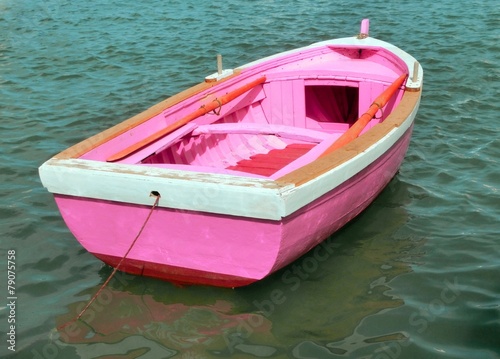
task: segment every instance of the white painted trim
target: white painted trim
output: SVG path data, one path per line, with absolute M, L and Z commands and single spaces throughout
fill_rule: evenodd
M 51 193 L 137 204 L 150 205 L 154 202 L 150 197 L 151 191 L 157 191 L 162 195 L 159 206 L 178 209 L 278 220 L 285 215 L 283 202 L 279 192 L 288 189 L 277 185 L 273 180 L 233 176 L 221 174 L 201 173 L 127 164 L 106 163 L 79 159 L 50 159 L 39 168 L 42 183 Z

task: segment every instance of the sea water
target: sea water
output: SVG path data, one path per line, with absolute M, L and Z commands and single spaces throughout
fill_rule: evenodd
M 129 1 L 0 0 L 0 226 L 0 356 L 20 358 L 215 358 L 500 358 L 500 160 L 499 120 L 500 7 L 493 1 L 335 1 L 317 0 L 275 1 L 271 0 L 241 1 Z M 225 68 L 233 68 L 264 56 L 332 38 L 356 35 L 363 17 L 371 20 L 371 35 L 401 47 L 419 60 L 425 72 L 423 97 L 409 151 L 399 173 L 375 202 L 360 216 L 325 242 L 322 249 L 308 254 L 258 284 L 232 290 L 200 286 L 180 287 L 161 281 L 118 273 L 77 323 L 55 330 L 78 314 L 112 271 L 83 249 L 66 228 L 50 194 L 40 184 L 37 167 L 58 152 L 145 109 L 170 95 L 197 83 L 216 70 L 216 54 L 222 53 Z

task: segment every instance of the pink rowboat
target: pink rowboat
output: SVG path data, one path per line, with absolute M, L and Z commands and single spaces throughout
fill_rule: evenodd
M 423 70 L 414 58 L 395 46 L 368 36 L 369 20 L 363 20 L 360 35 L 322 42 L 262 59 L 232 70 L 221 70 L 206 78 L 204 82 L 163 101 L 147 110 L 54 156 L 39 168 L 42 184 L 53 194 L 65 222 L 84 248 L 114 268 L 123 259 L 119 269 L 129 273 L 159 278 L 175 282 L 233 287 L 247 285 L 263 278 L 292 262 L 351 220 L 370 204 L 398 171 L 408 147 L 421 96 Z M 160 193 L 157 207 L 152 209 L 155 199 L 150 193 Z M 141 235 L 133 242 L 144 225 Z

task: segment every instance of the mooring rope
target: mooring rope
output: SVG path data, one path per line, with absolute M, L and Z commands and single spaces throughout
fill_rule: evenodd
M 103 283 L 99 289 L 77 316 L 71 320 L 60 326 L 56 329 L 60 330 L 73 323 L 80 319 L 81 317 L 96 299 L 102 291 L 107 285 L 114 276 L 130 252 L 142 233 L 150 218 L 154 210 L 157 206 L 160 198 L 160 194 L 156 191 L 152 191 L 150 195 L 155 197 L 155 201 L 151 208 L 149 213 L 146 219 L 138 233 L 125 254 L 104 283 Z

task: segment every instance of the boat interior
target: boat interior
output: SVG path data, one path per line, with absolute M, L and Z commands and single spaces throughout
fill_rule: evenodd
M 232 102 L 196 119 L 117 162 L 122 163 L 205 172 L 222 173 L 254 177 L 276 178 L 294 169 L 293 163 L 308 153 L 312 159 L 321 153 L 321 144 L 334 141 L 346 131 L 371 104 L 375 97 L 383 91 L 397 74 L 396 70 L 373 60 L 373 53 L 362 58 L 360 51 L 349 50 L 335 56 L 358 57 L 349 61 L 366 61 L 366 72 L 377 71 L 379 78 L 369 78 L 367 73 L 348 73 L 347 67 L 359 69 L 364 66 L 351 67 L 348 61 L 340 62 L 340 70 L 332 71 L 317 70 L 325 67 L 326 55 L 311 65 L 303 65 L 298 72 L 296 62 L 288 70 L 284 65 L 279 72 L 266 74 L 266 81 L 256 86 Z M 84 154 L 81 158 L 101 161 L 111 154 L 113 145 L 108 143 Z M 382 121 L 399 100 L 401 93 L 388 104 L 385 111 L 380 111 L 366 127 L 365 131 Z M 171 111 L 167 110 L 157 116 L 158 127 L 167 120 L 173 122 L 179 110 L 175 106 Z M 139 133 L 146 126 L 147 122 L 136 127 L 135 132 Z
M 328 138 L 340 137 L 358 117 L 359 109 L 359 87 L 317 85 L 303 86 L 300 101 L 295 94 L 296 101 L 283 101 L 282 106 L 277 107 L 272 93 L 275 83 L 267 88 L 264 84 L 262 91 L 266 93 L 266 97 L 259 101 L 225 116 L 211 124 L 201 125 L 190 134 L 174 144 L 151 155 L 140 162 L 146 164 L 176 164 L 218 168 L 264 176 L 270 176 L 308 152 L 319 143 Z M 291 81 L 281 84 L 277 95 L 285 100 L 288 96 L 284 92 L 289 92 L 292 97 L 298 86 Z

